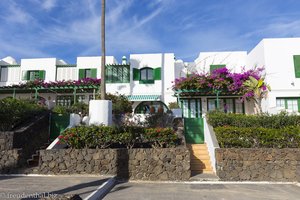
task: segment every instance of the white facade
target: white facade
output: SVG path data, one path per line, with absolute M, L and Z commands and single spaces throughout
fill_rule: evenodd
M 106 85 L 107 92 L 113 94 L 117 93 L 129 96 L 136 97 L 148 95 L 156 96 L 157 100 L 163 101 L 166 105 L 177 100 L 173 95 L 172 87 L 174 79 L 180 77 L 192 72 L 209 72 L 211 65 L 224 65 L 234 72 L 240 72 L 243 68 L 247 70 L 256 67 L 264 67 L 266 72 L 266 82 L 270 85 L 272 90 L 269 94 L 267 99 L 263 103 L 263 110 L 272 113 L 276 112 L 284 107 L 289 110 L 296 110 L 296 106 L 300 108 L 300 78 L 296 77 L 295 72 L 294 55 L 300 55 L 300 38 L 283 38 L 281 39 L 264 39 L 248 53 L 246 51 L 218 52 L 201 52 L 194 62 L 187 63 L 181 60 L 175 60 L 173 53 L 141 54 L 131 54 L 128 60 L 122 57 L 122 63 L 130 65 L 128 81 L 120 82 L 107 82 Z M 79 74 L 81 69 L 96 69 L 96 78 L 101 78 L 101 56 L 96 57 L 78 57 L 76 63 L 70 65 L 61 60 L 54 58 L 22 59 L 19 66 L 14 59 L 8 56 L 0 61 L 0 86 L 6 86 L 19 83 L 23 80 L 24 72 L 39 70 L 44 72 L 44 81 L 79 80 Z M 201 102 L 202 112 L 205 113 L 209 104 L 210 99 L 215 98 L 215 96 L 202 98 Z M 123 65 L 117 63 L 116 59 L 112 56 L 106 56 L 106 63 L 117 67 Z M 244 108 L 245 113 L 253 113 L 253 106 L 248 103 Z M 141 76 L 152 76 L 152 82 L 143 82 Z M 144 99 L 135 99 L 135 105 Z M 55 94 L 48 94 L 52 99 L 55 98 Z M 145 69 L 151 69 L 146 73 L 141 71 Z M 1 97 L 8 96 L 11 94 L 1 94 Z M 139 77 L 134 77 L 137 72 Z M 90 99 L 86 95 L 85 100 Z
M 293 111 L 286 105 L 289 104 L 295 112 L 297 106 L 300 107 L 298 99 L 300 99 L 300 78 L 296 78 L 295 73 L 295 67 L 293 59 L 293 55 L 300 55 L 300 38 L 282 38 L 278 39 L 264 39 L 247 54 L 246 52 L 208 52 L 200 53 L 199 57 L 195 61 L 197 71 L 209 71 L 209 65 L 218 65 L 223 64 L 234 72 L 240 72 L 242 68 L 248 69 L 252 69 L 256 67 L 265 67 L 266 76 L 265 80 L 271 87 L 271 91 L 263 102 L 263 111 L 271 113 L 278 113 L 283 107 L 278 106 L 278 99 L 288 99 L 286 103 L 285 108 L 288 111 Z M 252 113 L 252 105 L 246 105 L 246 113 Z

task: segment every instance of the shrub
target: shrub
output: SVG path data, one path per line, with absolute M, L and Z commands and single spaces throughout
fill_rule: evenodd
M 256 128 L 252 127 L 252 128 L 246 127 L 248 128 L 242 128 L 227 126 L 222 127 L 218 127 L 214 128 L 216 135 L 218 141 L 221 148 L 233 148 L 231 147 L 240 148 L 300 148 L 300 127 L 294 126 L 289 126 L 279 129 L 274 129 L 258 127 Z
M 156 148 L 161 147 L 159 148 L 168 147 L 173 147 L 177 145 L 178 145 L 179 141 L 178 137 L 174 131 L 170 128 L 149 128 L 145 130 L 145 136 L 144 136 L 147 141 L 151 143 L 152 147 Z
M 133 126 L 116 127 L 98 126 L 80 126 L 72 128 L 66 130 L 59 136 L 60 142 L 66 144 L 70 147 L 78 149 L 83 148 L 97 148 L 120 147 L 124 147 L 128 148 L 149 146 L 158 147 L 172 147 L 180 144 L 180 140 L 173 130 L 168 128 L 155 128 L 145 129 L 141 127 Z
M 272 128 L 276 129 L 288 126 L 299 126 L 300 124 L 300 116 L 294 115 L 288 115 L 287 113 L 283 112 L 279 114 L 275 115 L 264 114 L 258 115 L 248 115 L 242 114 L 226 113 L 216 111 L 208 113 L 208 123 L 214 127 L 226 126 L 245 127 L 257 127 Z
M 153 113 L 155 114 L 150 114 L 146 116 L 144 126 L 151 128 L 155 128 L 159 127 L 161 128 L 172 127 L 173 118 L 174 118 L 171 114 L 167 113 Z
M 170 110 L 171 109 L 175 109 L 180 108 L 177 102 L 170 102 L 168 106 Z
M 117 115 L 121 114 L 130 113 L 132 112 L 132 104 L 127 98 L 125 95 L 121 95 L 117 94 L 116 95 L 112 94 L 107 94 L 106 97 L 107 100 L 111 100 L 112 102 L 112 110 L 113 114 Z
M 69 108 L 70 113 L 79 113 L 79 112 L 83 114 L 84 115 L 89 113 L 89 105 L 85 103 L 82 102 L 78 102 L 74 104 Z
M 11 130 L 17 126 L 18 125 L 28 120 L 29 119 L 45 110 L 46 109 L 38 105 L 34 102 L 26 100 L 21 100 L 10 98 L 0 99 L 0 130 L 3 131 L 7 131 Z
M 64 106 L 58 105 L 56 105 L 52 110 L 52 112 L 59 114 L 69 114 L 70 113 L 68 108 Z

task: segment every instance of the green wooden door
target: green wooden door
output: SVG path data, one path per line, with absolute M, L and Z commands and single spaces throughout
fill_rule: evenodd
M 184 127 L 186 142 L 189 144 L 200 144 L 204 143 L 204 131 L 203 120 L 201 110 L 201 99 L 183 99 L 181 104 L 183 112 L 184 123 Z
M 58 114 L 52 113 L 51 116 L 50 121 L 50 140 L 52 141 L 56 139 L 60 134 L 60 133 L 66 129 L 69 124 L 70 116 L 69 114 Z

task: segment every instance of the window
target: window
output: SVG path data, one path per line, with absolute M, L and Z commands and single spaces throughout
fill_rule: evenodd
M 28 73 L 30 74 L 28 76 L 30 77 L 27 79 L 32 81 L 39 78 L 39 71 L 29 71 Z
M 220 98 L 219 101 L 219 110 L 224 112 L 227 113 L 244 113 L 244 103 L 238 99 L 236 98 Z M 217 99 L 207 99 L 207 109 L 208 111 L 212 111 L 217 109 Z
M 74 101 L 73 103 L 74 97 L 70 95 L 71 96 L 57 96 L 56 101 L 56 105 L 65 106 L 69 106 L 73 105 Z
M 184 118 L 200 118 L 202 115 L 202 110 L 201 99 L 194 99 L 190 98 L 192 99 L 182 99 L 181 102 L 180 106 L 182 109 L 182 113 Z
M 300 78 L 300 55 L 294 55 L 293 58 L 294 64 L 295 76 L 296 78 Z
M 109 83 L 129 83 L 130 81 L 130 66 L 128 65 L 106 65 L 106 82 Z
M 169 109 L 167 107 L 163 102 L 159 101 L 144 101 L 137 105 L 137 106 L 134 111 L 135 114 L 142 114 L 157 113 L 161 112 L 165 113 L 168 112 Z
M 38 79 L 45 80 L 45 71 L 43 70 L 31 70 L 27 71 L 23 71 L 22 78 L 22 80 L 27 80 L 32 81 Z
M 244 113 L 244 105 L 242 101 L 238 99 L 235 99 L 235 113 Z
M 216 99 L 208 99 L 208 111 L 211 111 L 216 110 Z
M 292 97 L 288 98 L 276 98 L 276 107 L 280 108 L 284 108 L 288 110 L 289 111 L 295 112 L 299 112 L 300 110 L 300 106 L 299 101 L 300 103 L 300 97 Z
M 6 67 L 0 67 L 0 81 L 2 82 L 6 82 L 8 79 L 8 68 Z
M 276 107 L 281 107 L 285 108 L 285 100 L 283 99 L 276 99 Z
M 91 68 L 89 69 L 79 69 L 79 79 L 88 78 L 97 78 L 97 69 L 95 68 Z
M 81 103 L 85 103 L 85 95 L 77 95 L 76 97 L 76 101 Z
M 288 99 L 287 102 L 287 109 L 293 111 L 294 112 L 298 112 L 298 100 L 296 99 Z
M 223 68 L 227 66 L 223 64 L 218 64 L 220 65 L 210 65 L 210 70 L 211 74 L 215 69 Z
M 133 79 L 134 81 L 138 81 L 142 84 L 147 84 L 154 83 L 155 80 L 161 80 L 161 67 L 155 68 L 154 69 L 149 67 L 147 67 L 140 69 L 140 70 L 136 68 L 133 68 Z
M 153 70 L 152 68 L 144 68 L 140 70 L 140 80 L 145 82 L 146 83 L 154 83 Z

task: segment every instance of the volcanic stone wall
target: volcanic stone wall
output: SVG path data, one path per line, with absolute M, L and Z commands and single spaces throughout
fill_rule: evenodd
M 220 148 L 216 150 L 216 162 L 217 174 L 221 180 L 232 181 L 283 181 L 287 182 L 300 181 L 300 149 L 278 149 L 268 148 L 256 149 L 246 148 L 242 149 L 236 148 Z
M 71 149 L 49 150 L 41 150 L 40 155 L 39 172 L 43 174 L 90 174 L 113 175 L 117 175 L 118 177 L 142 180 L 188 180 L 190 177 L 190 154 L 187 148 L 183 147 L 178 148 L 148 148 L 126 149 Z

